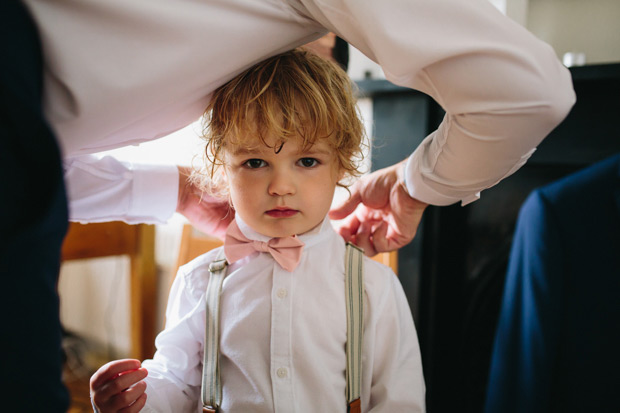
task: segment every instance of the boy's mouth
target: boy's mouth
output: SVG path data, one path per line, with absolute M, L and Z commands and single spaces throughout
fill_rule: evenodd
M 266 214 L 271 217 L 278 218 L 282 218 L 291 217 L 298 213 L 299 211 L 291 208 L 285 207 L 283 208 L 277 208 L 270 210 L 266 211 Z

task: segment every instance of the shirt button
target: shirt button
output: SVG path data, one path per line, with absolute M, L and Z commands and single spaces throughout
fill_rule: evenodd
M 283 288 L 281 288 L 277 290 L 277 297 L 281 299 L 285 298 L 287 295 L 288 294 L 287 289 Z
M 286 368 L 282 367 L 282 368 L 277 369 L 276 373 L 279 378 L 286 378 L 288 373 Z

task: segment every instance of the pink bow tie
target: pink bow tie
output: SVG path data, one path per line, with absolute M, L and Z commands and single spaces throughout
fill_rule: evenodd
M 234 219 L 229 226 L 226 233 L 224 245 L 224 250 L 227 261 L 232 263 L 251 254 L 256 251 L 270 253 L 276 262 L 286 270 L 292 272 L 300 262 L 304 243 L 295 236 L 280 238 L 273 238 L 267 242 L 248 239 L 240 230 Z

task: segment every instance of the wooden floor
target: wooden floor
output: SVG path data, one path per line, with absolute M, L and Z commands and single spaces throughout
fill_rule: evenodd
M 91 376 L 99 367 L 107 362 L 109 358 L 105 350 L 92 344 L 72 334 L 63 337 L 63 349 L 65 356 L 65 362 L 63 368 L 63 381 L 70 394 L 70 407 L 67 413 L 80 413 L 85 412 L 92 413 L 93 409 L 90 400 L 89 381 Z
M 92 413 L 93 409 L 91 405 L 89 393 L 89 381 L 85 379 L 74 379 L 70 380 L 65 380 L 65 384 L 70 392 L 71 402 L 68 413 Z

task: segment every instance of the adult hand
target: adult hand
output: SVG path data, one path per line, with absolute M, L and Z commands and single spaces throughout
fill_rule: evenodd
M 179 190 L 178 201 L 176 211 L 183 215 L 198 229 L 203 232 L 223 238 L 226 230 L 229 224 L 234 218 L 234 211 L 227 201 L 214 198 L 205 194 L 188 179 L 191 173 L 191 169 L 186 167 L 178 167 L 179 171 Z
M 146 369 L 140 367 L 141 365 L 140 361 L 132 359 L 125 359 L 110 362 L 100 368 L 90 379 L 90 388 L 91 398 L 93 405 L 99 413 L 117 412 L 130 413 L 138 412 L 145 406 L 147 395 L 145 394 L 146 384 L 143 380 L 148 374 Z
M 409 243 L 415 235 L 423 213 L 428 204 L 422 202 L 411 197 L 406 190 L 403 173 L 405 160 L 395 165 L 376 171 L 356 182 L 351 188 L 351 197 L 341 205 L 331 210 L 329 216 L 333 219 L 341 219 L 345 218 L 339 230 L 340 235 L 349 241 L 364 249 L 366 255 L 372 256 L 380 252 L 393 251 Z

